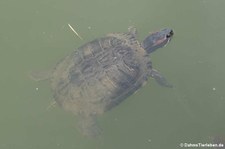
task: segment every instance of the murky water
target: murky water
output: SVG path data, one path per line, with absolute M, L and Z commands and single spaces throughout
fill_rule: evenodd
M 150 148 L 158 149 L 167 148 L 179 148 L 179 143 L 212 143 L 211 137 L 225 134 L 225 71 L 224 67 L 225 61 L 224 57 L 225 53 L 225 33 L 224 0 L 182 0 L 142 0 L 138 1 L 130 0 L 119 1 L 97 0 L 90 1 L 84 0 L 64 1 L 54 0 L 27 1 L 29 0 L 11 1 L 1 0 L 0 5 L 0 66 L 1 70 L 0 77 L 0 149 L 36 149 L 40 148 L 57 149 L 73 148 L 80 149 L 110 149 L 121 148 L 125 149 Z M 174 38 L 166 48 L 160 49 L 151 56 L 154 68 L 159 69 L 173 85 L 174 89 L 162 88 L 150 78 L 149 83 L 116 108 L 99 118 L 99 123 L 103 130 L 103 134 L 100 138 L 92 140 L 82 137 L 76 129 L 76 117 L 64 111 L 58 107 L 48 107 L 53 101 L 49 81 L 37 82 L 33 81 L 28 77 L 29 71 L 48 69 L 53 67 L 55 63 L 77 47 L 90 40 L 104 35 L 109 32 L 125 32 L 131 24 L 138 28 L 139 39 L 141 40 L 150 32 L 166 27 L 174 28 L 175 33 Z M 72 25 L 84 40 L 79 39 L 68 27 L 68 23 Z

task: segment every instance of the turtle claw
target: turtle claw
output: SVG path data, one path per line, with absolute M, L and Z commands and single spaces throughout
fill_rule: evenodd
M 137 28 L 133 26 L 129 26 L 128 28 L 128 32 L 136 36 L 137 34 Z
M 157 70 L 153 69 L 152 70 L 150 74 L 151 77 L 154 78 L 159 85 L 165 87 L 172 88 L 173 86 L 169 83 L 168 82 L 165 78 L 165 77 L 162 76 Z

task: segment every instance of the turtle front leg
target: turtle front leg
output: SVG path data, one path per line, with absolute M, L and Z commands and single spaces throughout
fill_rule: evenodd
M 153 69 L 152 69 L 150 73 L 150 76 L 155 79 L 158 84 L 164 87 L 167 87 L 172 88 L 173 86 L 169 83 L 168 82 L 165 78 L 165 77 L 162 76 L 157 70 Z

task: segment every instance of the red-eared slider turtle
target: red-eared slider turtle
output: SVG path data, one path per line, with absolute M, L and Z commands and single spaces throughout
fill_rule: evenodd
M 51 86 L 54 96 L 55 101 L 64 109 L 73 113 L 80 118 L 80 123 L 79 127 L 82 133 L 87 136 L 96 136 L 99 132 L 95 119 L 97 115 L 100 115 L 106 111 L 116 106 L 136 91 L 147 81 L 148 77 L 152 77 L 161 85 L 167 87 L 172 87 L 159 72 L 152 68 L 152 64 L 149 58 L 150 54 L 157 49 L 166 45 L 174 34 L 172 30 L 167 28 L 150 34 L 144 39 L 142 43 L 139 43 L 136 36 L 136 30 L 134 27 L 130 27 L 127 33 L 111 33 L 102 38 L 96 39 L 83 45 L 59 62 L 51 73 L 50 80 L 51 78 Z

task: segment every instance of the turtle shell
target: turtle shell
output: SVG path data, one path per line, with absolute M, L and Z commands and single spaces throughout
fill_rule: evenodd
M 141 47 L 134 34 L 130 33 L 113 33 L 106 36 L 106 37 L 94 40 L 85 44 L 76 50 L 70 55 L 66 57 L 60 62 L 58 63 L 53 72 L 52 81 L 51 79 L 52 88 L 55 100 L 60 105 L 66 110 L 71 111 L 75 114 L 84 117 L 89 118 L 95 115 L 99 115 L 108 110 L 116 106 L 142 86 L 146 79 L 151 68 L 150 61 L 146 55 L 146 51 Z

